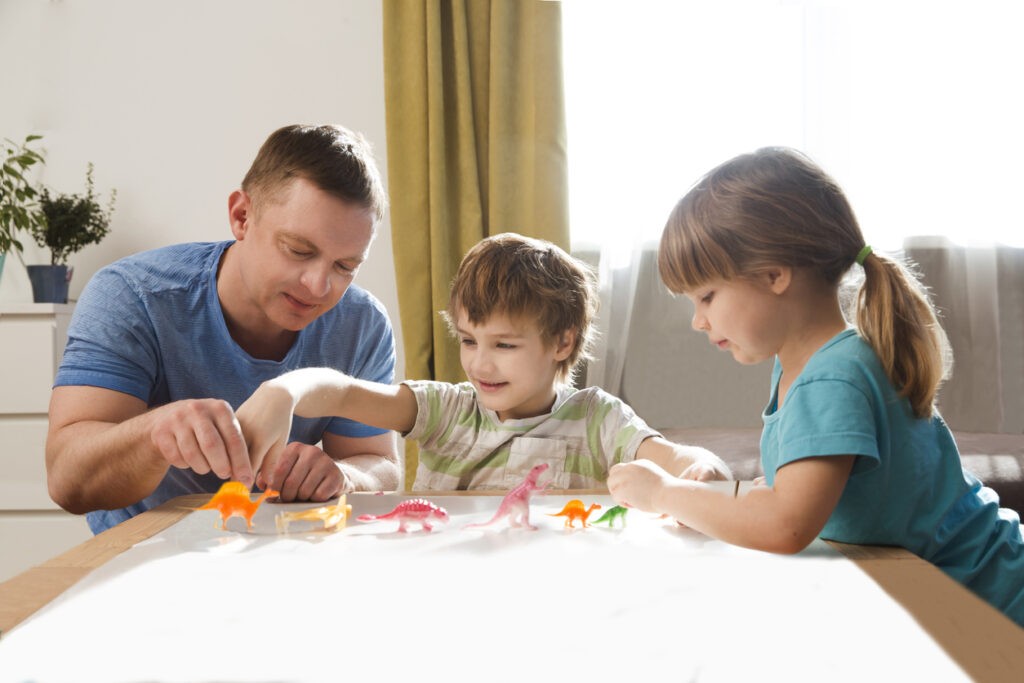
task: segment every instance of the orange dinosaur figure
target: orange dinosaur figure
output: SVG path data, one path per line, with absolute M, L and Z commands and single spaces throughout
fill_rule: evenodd
M 215 522 L 215 528 L 226 529 L 226 521 L 233 516 L 239 516 L 245 518 L 248 530 L 252 528 L 252 516 L 266 497 L 279 495 L 278 491 L 267 489 L 255 501 L 251 500 L 249 490 L 242 482 L 230 481 L 224 483 L 208 503 L 195 509 L 200 510 L 215 509 L 219 511 L 221 516 L 221 522 L 218 527 Z
M 594 503 L 585 509 L 582 501 L 578 499 L 574 499 L 569 501 L 559 513 L 549 513 L 549 516 L 566 516 L 565 527 L 574 528 L 574 523 L 577 519 L 581 521 L 581 526 L 585 529 L 588 525 L 588 518 L 593 511 L 602 507 L 598 504 Z

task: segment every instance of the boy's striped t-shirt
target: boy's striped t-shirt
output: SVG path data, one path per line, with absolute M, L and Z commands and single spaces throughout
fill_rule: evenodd
M 509 489 L 519 484 L 533 466 L 544 462 L 550 465 L 544 481 L 550 480 L 553 489 L 603 488 L 610 467 L 616 463 L 632 461 L 642 440 L 661 434 L 652 429 L 621 400 L 596 387 L 579 390 L 569 387 L 560 388 L 551 411 L 543 416 L 499 421 L 495 412 L 480 405 L 471 383 L 454 384 L 429 381 L 405 381 L 416 397 L 418 408 L 416 423 L 405 437 L 419 442 L 419 463 L 413 490 Z

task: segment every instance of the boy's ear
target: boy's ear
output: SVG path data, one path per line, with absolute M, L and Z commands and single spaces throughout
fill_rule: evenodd
M 781 266 L 772 266 L 764 272 L 764 278 L 770 290 L 776 294 L 781 294 L 785 292 L 792 283 L 793 273 L 792 267 L 780 265 Z
M 576 330 L 569 329 L 563 332 L 558 339 L 556 344 L 555 361 L 561 361 L 567 359 L 573 350 L 576 340 Z

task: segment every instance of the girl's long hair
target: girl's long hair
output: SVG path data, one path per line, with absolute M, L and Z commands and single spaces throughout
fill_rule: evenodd
M 708 173 L 677 203 L 668 220 L 661 239 L 658 259 L 660 276 L 672 292 L 692 292 L 712 279 L 747 278 L 776 264 L 810 270 L 836 289 L 866 243 L 853 212 L 840 187 L 821 169 L 798 151 L 784 148 L 766 148 L 730 160 Z M 899 260 L 872 252 L 864 261 L 864 282 L 855 298 L 851 316 L 861 336 L 872 346 L 893 385 L 907 398 L 916 417 L 928 417 L 933 413 L 936 395 L 951 366 L 950 348 L 925 290 L 909 267 Z

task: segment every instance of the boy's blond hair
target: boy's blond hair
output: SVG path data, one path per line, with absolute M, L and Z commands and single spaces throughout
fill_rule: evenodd
M 568 381 L 580 361 L 588 359 L 593 337 L 592 323 L 598 304 L 596 277 L 589 266 L 549 241 L 525 237 L 515 233 L 504 233 L 486 238 L 471 249 L 463 259 L 451 287 L 447 310 L 442 312 L 452 334 L 458 336 L 456 326 L 459 312 L 464 309 L 470 323 L 481 324 L 497 313 L 513 319 L 525 319 L 537 323 L 544 345 L 555 346 L 564 333 L 571 330 L 575 332 L 575 342 L 569 356 L 559 364 L 558 377 L 560 381 Z

